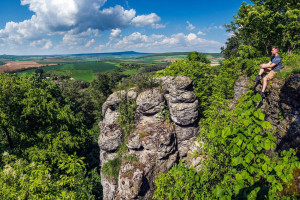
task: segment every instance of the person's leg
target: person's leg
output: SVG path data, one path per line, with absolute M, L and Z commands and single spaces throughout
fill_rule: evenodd
M 267 82 L 268 80 L 267 76 L 263 78 L 263 80 L 262 93 L 266 92 L 265 91 L 267 86 Z
M 260 70 L 258 75 L 256 76 L 255 81 L 258 81 L 262 79 L 261 75 L 266 71 L 267 71 L 268 68 L 263 68 L 265 64 L 261 64 L 260 66 Z
M 260 68 L 259 74 L 257 74 L 261 76 L 265 70 L 263 69 L 265 68 Z
M 269 80 L 273 79 L 274 75 L 275 77 L 276 72 L 272 70 L 268 72 L 267 71 L 268 75 L 263 78 L 263 85 L 262 89 L 261 93 L 262 91 L 262 96 L 265 97 L 265 94 L 264 93 L 267 87 L 267 84 Z

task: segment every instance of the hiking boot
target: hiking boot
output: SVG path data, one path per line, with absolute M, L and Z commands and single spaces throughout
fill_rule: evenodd
M 261 80 L 262 79 L 261 75 L 257 75 L 254 81 L 256 82 Z

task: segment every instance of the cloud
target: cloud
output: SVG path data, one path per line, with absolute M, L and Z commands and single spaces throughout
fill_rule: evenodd
M 220 25 L 221 26 L 213 26 L 214 29 L 224 29 L 224 26 Z
M 116 39 L 120 37 L 121 37 L 121 29 L 117 28 L 116 29 L 112 29 L 112 32 L 110 34 L 110 38 L 109 39 L 111 40 Z
M 139 32 L 136 32 L 124 37 L 120 40 L 114 44 L 109 44 L 112 49 L 141 49 L 150 51 L 155 49 L 159 49 L 161 51 L 165 50 L 169 51 L 173 50 L 177 51 L 186 50 L 191 51 L 189 50 L 194 50 L 219 52 L 220 47 L 225 45 L 221 43 L 213 40 L 208 40 L 198 37 L 195 33 L 190 33 L 186 35 L 182 33 L 173 34 L 172 36 L 168 37 L 164 35 L 149 35 L 151 36 L 144 35 Z
M 188 26 L 185 28 L 190 31 L 191 31 L 195 29 L 196 27 L 193 25 L 188 21 L 187 22 Z
M 93 29 L 89 28 L 87 31 L 83 32 L 78 32 L 78 31 L 74 29 L 69 31 L 63 36 L 61 45 L 66 46 L 72 47 L 73 46 L 83 45 L 87 40 L 90 37 L 96 37 L 100 36 L 98 30 Z
M 50 49 L 53 45 L 51 41 L 46 39 L 41 39 L 43 40 L 38 40 L 30 43 L 30 46 L 42 49 Z
M 161 19 L 154 13 L 143 15 L 136 15 L 136 11 L 132 9 L 125 10 L 120 4 L 113 7 L 103 8 L 107 0 L 21 0 L 21 5 L 25 5 L 29 6 L 29 10 L 34 13 L 31 18 L 20 22 L 7 22 L 5 28 L 0 30 L 0 39 L 7 42 L 13 42 L 22 43 L 26 40 L 29 41 L 40 40 L 50 35 L 60 35 L 67 34 L 71 31 L 79 33 L 87 31 L 89 29 L 100 30 L 102 31 L 119 28 L 138 27 L 145 27 L 160 28 L 165 27 L 159 23 Z
M 136 27 L 142 27 L 151 26 L 153 28 L 157 28 L 155 29 L 161 28 L 165 28 L 165 26 L 160 24 L 157 24 L 157 22 L 160 22 L 161 18 L 154 13 L 152 13 L 148 15 L 141 15 L 136 17 L 132 19 L 131 24 L 135 26 Z
M 84 46 L 87 47 L 87 48 L 91 46 L 95 43 L 95 40 L 93 39 L 89 41 L 88 41 L 86 45 Z
M 206 34 L 201 31 L 200 31 L 196 34 L 199 35 L 205 36 Z

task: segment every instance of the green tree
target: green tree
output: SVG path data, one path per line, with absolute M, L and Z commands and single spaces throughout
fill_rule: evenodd
M 283 51 L 287 51 L 290 53 L 299 46 L 299 33 L 300 29 L 299 10 L 300 5 L 297 1 L 291 0 L 284 1 L 278 0 L 273 1 L 267 0 L 251 0 L 255 3 L 252 5 L 248 5 L 244 2 L 239 9 L 237 15 L 234 15 L 234 19 L 231 23 L 226 25 L 228 31 L 232 32 L 241 40 L 241 44 L 251 46 L 262 52 L 266 55 L 269 55 L 271 46 L 276 45 L 280 47 Z
M 88 130 L 84 122 L 82 110 L 72 110 L 74 107 L 69 98 L 62 96 L 61 85 L 45 79 L 41 79 L 38 75 L 33 75 L 29 77 L 22 76 L 20 77 L 15 74 L 0 73 L 0 154 L 4 155 L 0 160 L 0 194 L 5 194 L 6 199 L 94 199 L 96 193 L 98 198 L 101 198 L 101 189 L 95 190 L 100 184 L 100 175 L 95 170 L 99 163 L 97 148 L 93 145 L 97 143 L 95 128 Z M 15 181 L 15 177 L 28 177 L 28 179 Z M 44 176 L 51 173 L 51 180 Z M 37 168 L 30 167 L 33 162 Z M 8 170 L 14 172 L 8 176 Z M 96 185 L 90 185 L 92 181 Z M 91 148 L 90 152 L 86 148 Z M 11 155 L 6 158 L 5 155 Z
M 226 44 L 225 42 L 226 46 L 227 47 L 221 47 L 221 53 L 223 53 L 225 58 L 229 58 L 231 56 L 237 56 L 237 52 L 240 44 L 241 42 L 238 36 L 234 35 L 235 36 L 232 36 L 228 38 Z
M 188 53 L 187 57 L 189 61 L 198 61 L 204 63 L 209 64 L 211 63 L 209 59 L 202 53 L 196 52 L 198 51 L 195 51 Z

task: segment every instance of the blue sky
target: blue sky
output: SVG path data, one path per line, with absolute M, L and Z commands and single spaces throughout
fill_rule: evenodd
M 229 36 L 223 25 L 230 22 L 243 1 L 239 0 L 216 1 L 192 0 L 181 1 L 177 0 L 168 1 L 158 0 L 123 0 L 10 0 L 0 2 L 0 54 L 28 55 L 37 54 L 56 54 L 110 52 L 122 51 L 155 52 L 193 51 L 208 52 L 220 52 L 220 47 L 223 46 Z

